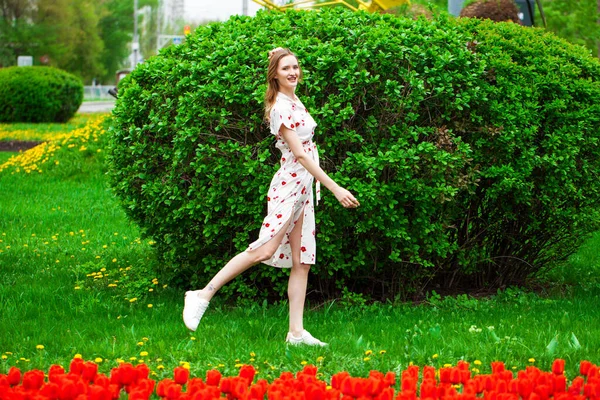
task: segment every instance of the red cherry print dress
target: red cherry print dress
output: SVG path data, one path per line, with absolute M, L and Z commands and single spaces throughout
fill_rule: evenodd
M 291 130 L 295 131 L 303 146 L 305 152 L 318 164 L 319 160 L 317 148 L 312 140 L 317 124 L 299 99 L 293 99 L 279 92 L 270 114 L 270 129 L 277 141 L 276 146 L 281 152 L 280 168 L 273 178 L 267 195 L 268 213 L 263 222 L 258 239 L 249 246 L 249 250 L 258 248 L 266 243 L 272 238 L 290 221 L 285 234 L 278 248 L 271 259 L 263 262 L 274 267 L 287 268 L 292 268 L 292 259 L 289 235 L 303 213 L 300 253 L 301 263 L 314 264 L 316 253 L 314 206 L 313 195 L 313 177 L 295 158 L 280 132 L 281 125 Z M 320 196 L 320 186 L 317 181 L 316 188 L 317 203 Z

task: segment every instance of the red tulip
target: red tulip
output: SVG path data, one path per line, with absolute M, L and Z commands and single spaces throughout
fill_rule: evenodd
M 11 367 L 8 372 L 7 376 L 9 384 L 9 385 L 14 386 L 18 385 L 20 383 L 21 379 L 21 372 L 18 368 L 14 367 Z
M 584 360 L 580 362 L 580 374 L 584 376 L 586 376 L 587 375 L 592 364 L 590 361 Z
M 83 359 L 79 358 L 75 358 L 71 361 L 70 365 L 69 372 L 79 375 L 81 375 L 83 368 L 83 363 L 84 363 Z
M 174 383 L 174 381 L 173 380 L 169 378 L 165 378 L 158 383 L 156 391 L 158 396 L 163 398 L 167 396 L 166 392 L 167 386 Z
M 176 367 L 173 372 L 174 374 L 174 380 L 177 384 L 184 385 L 186 384 L 189 378 L 190 372 L 187 368 L 180 367 Z
M 239 375 L 239 376 L 246 379 L 248 383 L 248 385 L 252 383 L 254 379 L 256 372 L 255 368 L 251 365 L 244 365 L 240 368 Z M 316 371 L 315 374 L 316 376 Z
M 180 398 L 182 390 L 182 386 L 176 383 L 172 383 L 167 386 L 166 387 L 166 395 L 167 399 L 171 400 L 175 400 Z
M 87 382 L 92 382 L 94 379 L 97 373 L 98 369 L 98 365 L 92 362 L 84 362 L 82 365 L 81 372 L 82 378 Z
M 208 370 L 206 376 L 206 384 L 212 386 L 218 386 L 221 379 L 221 373 L 217 370 Z
M 341 386 L 344 380 L 349 377 L 349 373 L 344 371 L 340 372 L 333 375 L 331 381 L 331 386 L 336 389 L 341 390 Z
M 36 391 L 40 389 L 44 383 L 44 373 L 39 370 L 33 370 L 26 372 L 23 376 L 23 381 L 22 386 L 27 390 L 34 390 Z
M 562 375 L 564 372 L 565 364 L 565 360 L 563 359 L 555 359 L 552 365 L 552 372 L 556 375 Z
M 138 364 L 135 368 L 137 373 L 137 379 L 146 379 L 148 378 L 150 373 L 150 369 L 146 364 L 142 363 Z

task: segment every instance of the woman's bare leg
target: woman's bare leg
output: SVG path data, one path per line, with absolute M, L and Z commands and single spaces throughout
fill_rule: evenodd
M 307 286 L 308 274 L 310 269 L 310 265 L 301 263 L 300 256 L 301 250 L 301 244 L 302 226 L 304 214 L 304 209 L 291 232 L 289 237 L 292 254 L 292 258 L 293 266 L 291 270 L 288 285 L 289 311 L 289 330 L 294 336 L 299 337 L 302 333 L 304 329 L 303 324 L 303 315 Z
M 274 237 L 262 246 L 256 249 L 243 251 L 232 258 L 211 280 L 203 289 L 196 292 L 199 297 L 209 302 L 220 288 L 246 270 L 262 261 L 269 259 L 275 253 L 288 229 L 289 220 Z

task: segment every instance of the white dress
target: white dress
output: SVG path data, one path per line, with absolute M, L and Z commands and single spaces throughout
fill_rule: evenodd
M 289 235 L 303 212 L 304 216 L 302 226 L 300 257 L 301 263 L 314 265 L 316 257 L 315 224 L 313 193 L 313 176 L 297 161 L 292 152 L 280 133 L 280 129 L 282 125 L 291 130 L 295 131 L 303 146 L 305 152 L 318 164 L 319 160 L 317 148 L 312 140 L 317 124 L 299 99 L 293 99 L 279 92 L 275 103 L 270 113 L 270 130 L 277 140 L 276 147 L 281 151 L 280 168 L 273 178 L 267 195 L 268 213 L 263 222 L 258 239 L 249 246 L 248 251 L 261 247 L 277 234 L 283 227 L 287 221 L 292 220 L 277 250 L 271 259 L 263 262 L 274 267 L 292 268 L 292 259 Z M 320 186 L 317 181 L 316 189 L 317 203 L 320 196 Z

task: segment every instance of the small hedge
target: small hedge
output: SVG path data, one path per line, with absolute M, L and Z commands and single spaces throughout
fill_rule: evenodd
M 0 122 L 67 122 L 76 112 L 83 101 L 83 84 L 76 76 L 61 70 L 50 67 L 34 66 L 36 67 L 13 67 L 0 69 Z
M 599 224 L 600 162 L 600 65 L 585 51 L 540 30 L 524 28 L 511 23 L 437 18 L 431 21 L 334 9 L 318 11 L 260 12 L 255 18 L 239 17 L 199 28 L 183 45 L 170 47 L 142 64 L 121 82 L 112 131 L 110 178 L 115 191 L 132 220 L 157 241 L 157 251 L 164 261 L 164 272 L 175 282 L 190 286 L 203 285 L 227 260 L 255 239 L 266 211 L 266 192 L 280 156 L 261 118 L 268 50 L 276 46 L 290 47 L 298 54 L 306 75 L 298 93 L 319 124 L 316 136 L 324 168 L 338 182 L 355 192 L 362 205 L 358 210 L 345 210 L 328 191 L 317 209 L 318 264 L 314 268 L 312 289 L 324 296 L 336 296 L 341 289 L 383 296 L 408 297 L 435 283 L 438 287 L 492 287 L 520 283 L 540 270 L 564 261 Z M 279 270 L 264 266 L 255 268 L 224 289 L 254 298 L 271 293 L 284 294 L 287 283 Z

